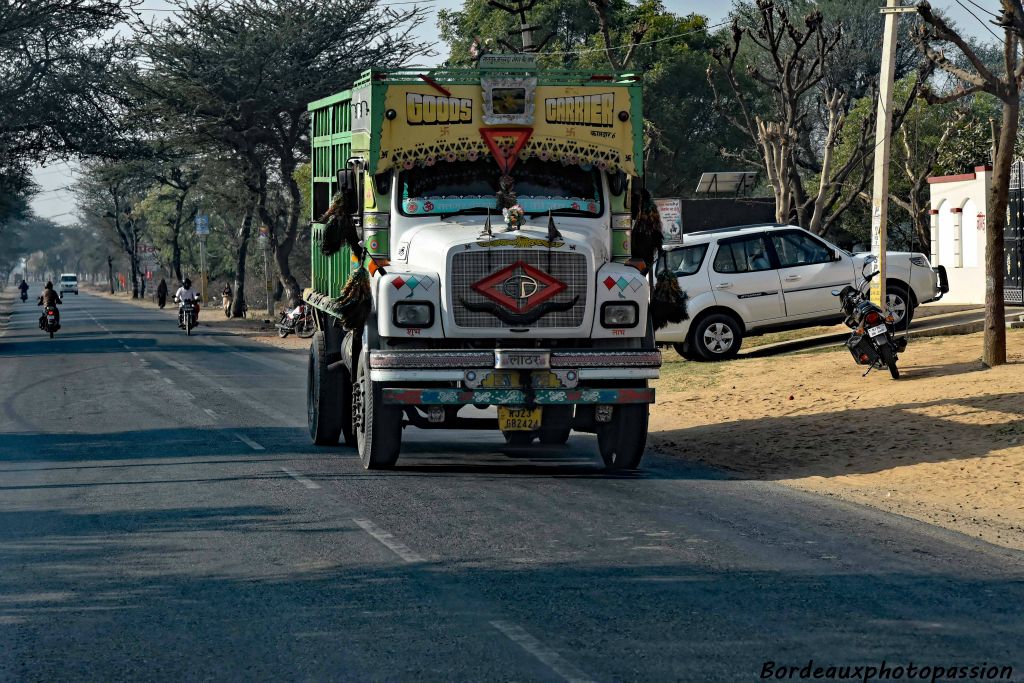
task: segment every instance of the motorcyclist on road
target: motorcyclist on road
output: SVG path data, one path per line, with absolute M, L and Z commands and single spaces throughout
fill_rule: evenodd
M 25 280 L 23 279 L 18 287 L 21 292 L 22 298 L 24 301 L 27 297 L 27 293 L 29 289 L 29 286 Z
M 54 290 L 52 282 L 48 281 L 45 285 L 43 291 L 38 300 L 37 305 L 44 306 L 44 312 L 46 307 L 53 307 L 55 314 L 55 320 L 59 328 L 60 316 L 59 311 L 57 307 L 62 301 L 59 293 Z M 45 311 L 41 316 L 39 322 L 41 329 L 45 329 L 46 323 Z
M 198 323 L 199 313 L 200 308 L 198 299 L 198 295 L 192 287 L 191 279 L 185 278 L 182 284 L 174 294 L 174 301 L 180 303 L 184 301 L 191 301 L 194 307 L 195 314 L 194 319 L 195 323 Z M 179 308 L 179 326 L 183 328 L 183 316 Z

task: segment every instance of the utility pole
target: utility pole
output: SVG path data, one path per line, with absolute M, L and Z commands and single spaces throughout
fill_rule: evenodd
M 488 0 L 489 5 L 519 18 L 520 24 L 518 32 L 522 38 L 522 50 L 501 39 L 497 41 L 504 47 L 515 53 L 539 53 L 554 34 L 550 34 L 539 44 L 535 44 L 533 38 L 533 32 L 541 27 L 529 23 L 526 13 L 533 8 L 538 0 L 517 0 L 514 6 L 507 5 L 496 0 Z
M 871 238 L 871 251 L 877 260 L 879 274 L 871 283 L 870 296 L 884 311 L 887 307 L 885 279 L 886 273 L 889 173 L 892 123 L 892 111 L 897 37 L 897 14 L 904 12 L 917 12 L 915 7 L 899 7 L 898 0 L 887 0 L 887 6 L 880 11 L 884 16 L 884 25 L 875 136 L 876 146 L 873 176 Z
M 901 7 L 898 0 L 887 0 L 887 5 L 879 11 L 884 15 L 884 26 L 878 101 L 876 119 L 876 148 L 874 162 L 872 198 L 871 251 L 877 260 L 879 274 L 871 283 L 870 296 L 883 310 L 887 310 L 886 291 L 886 263 L 888 208 L 889 170 L 891 148 L 892 112 L 897 36 L 897 14 L 918 12 L 916 7 Z

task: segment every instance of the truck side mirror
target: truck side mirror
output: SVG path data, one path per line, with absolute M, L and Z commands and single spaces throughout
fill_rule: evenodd
M 608 175 L 609 189 L 612 195 L 620 197 L 628 185 L 626 173 L 619 171 Z
M 338 170 L 336 179 L 337 183 L 337 192 L 343 193 L 345 201 L 345 206 L 348 207 L 350 213 L 357 213 L 359 205 L 359 196 L 358 179 L 355 171 L 350 168 Z

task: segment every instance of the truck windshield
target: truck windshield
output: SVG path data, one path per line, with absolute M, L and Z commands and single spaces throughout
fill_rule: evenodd
M 454 213 L 485 213 L 487 209 L 496 212 L 496 195 L 501 172 L 492 158 L 481 158 L 473 161 L 439 162 L 432 166 L 412 168 L 401 173 L 399 207 L 403 215 L 412 216 Z M 596 168 L 566 165 L 532 158 L 517 162 L 510 175 L 515 179 L 514 189 L 520 204 L 527 213 L 558 212 L 597 217 L 603 213 L 600 173 Z

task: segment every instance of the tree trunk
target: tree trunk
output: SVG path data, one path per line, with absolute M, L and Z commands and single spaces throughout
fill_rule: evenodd
M 242 318 L 245 314 L 245 297 L 244 290 L 245 286 L 247 254 L 253 218 L 253 209 L 247 209 L 238 232 L 239 244 L 236 259 L 236 270 L 231 308 L 231 318 Z
M 995 157 L 990 194 L 992 209 L 988 212 L 986 225 L 985 280 L 985 327 L 983 357 L 983 364 L 989 368 L 1006 363 L 1006 334 L 1004 304 L 1004 239 L 1007 216 L 1009 183 L 1020 110 L 1019 100 L 1015 98 L 1003 103 L 1002 125 Z
M 280 281 L 285 289 L 288 307 L 293 308 L 299 304 L 301 299 L 301 287 L 290 268 L 290 257 L 293 251 L 297 237 L 299 221 L 299 213 L 301 205 L 301 192 L 293 176 L 295 163 L 289 164 L 282 162 L 281 172 L 288 190 L 290 202 L 287 219 L 287 225 L 284 239 L 276 242 L 275 247 L 275 259 L 277 263 Z
M 114 278 L 112 266 L 112 257 L 108 256 L 108 281 L 110 292 L 110 294 L 114 294 Z

